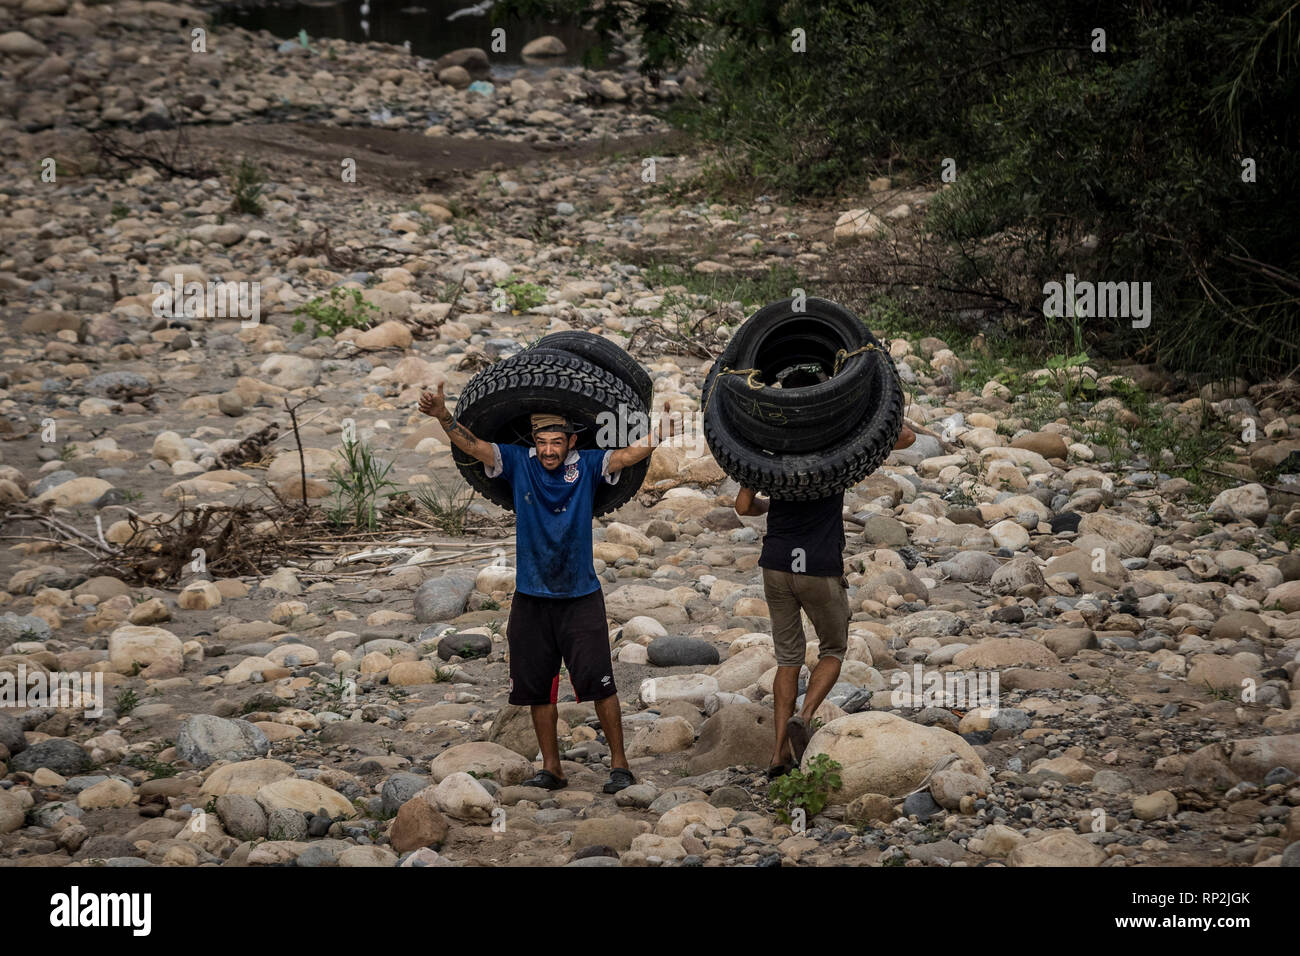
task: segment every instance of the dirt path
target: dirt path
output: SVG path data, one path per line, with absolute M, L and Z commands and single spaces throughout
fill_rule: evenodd
M 242 154 L 275 174 L 291 173 L 337 184 L 343 158 L 356 160 L 359 182 L 387 191 L 405 193 L 448 186 L 463 177 L 483 169 L 516 167 L 547 158 L 600 160 L 618 153 L 661 154 L 681 147 L 681 134 L 654 134 L 604 138 L 578 143 L 524 142 L 496 139 L 469 139 L 447 136 L 429 137 L 401 131 L 362 127 L 336 127 L 296 123 L 252 126 L 198 127 L 191 134 L 192 145 L 215 161 Z

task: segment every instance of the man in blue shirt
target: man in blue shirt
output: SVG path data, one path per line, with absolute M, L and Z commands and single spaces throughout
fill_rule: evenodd
M 621 470 L 644 460 L 658 443 L 650 437 L 621 449 L 577 449 L 575 429 L 562 415 L 531 415 L 533 446 L 527 447 L 482 441 L 455 420 L 445 406 L 444 383 L 439 383 L 436 395 L 426 391 L 421 396 L 419 410 L 438 419 L 451 443 L 484 464 L 488 478 L 504 477 L 511 485 L 516 516 L 516 589 L 507 626 L 512 704 L 530 707 L 544 768 L 524 784 L 554 790 L 566 786 L 559 757 L 556 707 L 561 659 L 567 668 L 578 700 L 592 700 L 610 749 L 611 775 L 603 790 L 612 794 L 634 783 L 624 752 L 621 713 L 613 677 L 603 594 L 593 566 L 592 527 L 594 497 L 601 483 L 617 484 Z

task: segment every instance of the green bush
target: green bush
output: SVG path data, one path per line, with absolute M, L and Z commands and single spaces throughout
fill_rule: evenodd
M 344 289 L 335 287 L 325 296 L 316 297 L 295 309 L 293 314 L 304 314 L 317 322 L 316 336 L 334 336 L 346 328 L 368 329 L 379 309 L 363 299 L 360 289 Z M 296 322 L 294 328 L 295 333 L 300 331 Z
M 776 805 L 778 818 L 784 823 L 792 823 L 792 811 L 802 809 L 809 820 L 824 808 L 832 791 L 841 787 L 842 782 L 838 772 L 842 766 L 822 752 L 809 760 L 808 771 L 794 769 L 773 781 L 769 788 L 768 798 Z
M 1110 0 L 1084 5 L 1055 0 L 889 0 L 885 2 L 776 0 L 632 0 L 591 13 L 580 0 L 501 0 L 493 16 L 519 11 L 584 19 L 612 45 L 619 29 L 640 35 L 645 56 L 642 68 L 651 78 L 697 57 L 705 69 L 705 94 L 671 110 L 672 120 L 716 147 L 719 173 L 745 189 L 779 189 L 795 196 L 862 191 L 863 177 L 887 172 L 898 182 L 938 186 L 944 159 L 955 161 L 956 180 L 931 203 L 926 225 L 946 246 L 941 272 L 934 281 L 951 316 L 977 303 L 1033 333 L 1042 329 L 1043 284 L 1070 273 L 1091 282 L 1151 282 L 1151 326 L 1134 330 L 1128 317 L 1088 321 L 1088 353 L 1138 358 L 1201 374 L 1282 374 L 1300 362 L 1300 202 L 1300 130 L 1292 105 L 1300 99 L 1300 5 L 1291 0 L 1170 0 L 1162 3 Z M 1242 182 L 1243 160 L 1256 163 L 1256 182 Z M 791 50 L 796 28 L 806 34 L 806 53 Z M 1094 50 L 1096 28 L 1105 30 L 1105 51 Z

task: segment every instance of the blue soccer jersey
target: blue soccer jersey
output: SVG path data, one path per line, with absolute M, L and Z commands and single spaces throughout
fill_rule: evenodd
M 558 469 L 549 472 L 538 460 L 535 449 L 511 444 L 494 444 L 494 466 L 486 471 L 488 478 L 504 477 L 511 485 L 516 519 L 517 591 L 535 597 L 572 598 L 588 595 L 601 588 L 593 567 L 592 523 L 594 496 L 602 480 L 616 485 L 620 473 L 605 474 L 612 450 L 572 450 Z

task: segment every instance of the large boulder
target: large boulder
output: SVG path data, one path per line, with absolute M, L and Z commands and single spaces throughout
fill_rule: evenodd
M 711 675 L 717 682 L 718 690 L 735 692 L 757 682 L 764 673 L 771 668 L 777 666 L 777 659 L 766 646 L 753 646 L 734 654 L 715 668 Z
M 736 765 L 764 767 L 774 749 L 775 739 L 772 709 L 758 704 L 732 704 L 721 708 L 705 721 L 701 727 L 688 766 L 689 774 L 695 775 Z
M 280 760 L 262 758 L 226 764 L 210 772 L 201 789 L 202 793 L 209 796 L 218 796 L 228 794 L 254 795 L 265 785 L 295 776 L 293 766 Z
M 147 678 L 175 677 L 181 673 L 184 664 L 183 645 L 178 637 L 166 629 L 150 626 L 126 625 L 118 628 L 109 636 L 109 666 L 115 673 L 131 675 L 140 667 L 139 674 Z
M 440 754 L 431 762 L 430 771 L 434 781 L 439 783 L 451 774 L 461 772 L 472 773 L 479 777 L 489 777 L 501 786 L 516 785 L 533 775 L 532 761 L 499 744 L 488 741 L 478 741 L 461 744 L 450 748 Z
M 265 756 L 269 751 L 270 743 L 266 735 L 252 724 L 244 720 L 223 718 L 207 714 L 196 714 L 184 721 L 179 728 L 175 741 L 177 755 L 200 769 L 220 760 L 239 761 Z
M 1099 846 L 1068 830 L 1056 830 L 1039 840 L 1019 845 L 1007 855 L 1007 865 L 1013 867 L 1097 867 L 1105 860 L 1105 853 Z
M 1235 521 L 1263 524 L 1268 515 L 1270 507 L 1266 489 L 1257 482 L 1239 487 L 1227 489 L 1219 494 L 1210 505 L 1209 514 L 1213 517 Z
M 994 593 L 1002 595 L 1014 595 L 1022 588 L 1032 586 L 1045 589 L 1046 583 L 1040 570 L 1032 557 L 1028 555 L 1020 555 L 1003 565 L 991 576 L 989 584 Z
M 648 678 L 642 681 L 639 690 L 640 700 L 647 706 L 666 703 L 677 700 L 683 700 L 703 709 L 707 700 L 719 692 L 719 684 L 712 676 L 701 674 L 680 674 L 664 677 Z
M 719 664 L 719 655 L 716 647 L 707 641 L 681 636 L 665 636 L 653 639 L 647 647 L 648 660 L 651 665 L 662 667 L 689 666 L 707 666 Z
M 488 740 L 505 748 L 531 761 L 538 752 L 539 747 L 532 722 L 530 708 L 506 703 L 498 712 L 493 720 Z
M 648 616 L 665 625 L 679 625 L 687 623 L 687 616 L 683 607 L 676 601 L 670 591 L 646 585 L 628 584 L 615 589 L 606 596 L 606 613 L 609 618 L 622 624 L 638 616 Z
M 1017 666 L 1051 666 L 1059 663 L 1058 658 L 1049 648 L 1036 642 L 1019 638 L 990 638 L 973 645 L 957 653 L 953 658 L 953 664 L 960 668 L 981 668 L 994 669 Z
M 413 797 L 402 804 L 389 830 L 389 839 L 393 848 L 401 854 L 423 847 L 440 847 L 449 834 L 449 826 L 442 813 L 423 797 Z
M 1228 742 L 1224 746 L 1229 755 L 1228 761 L 1231 768 L 1242 779 L 1259 784 L 1269 771 L 1277 767 L 1283 767 L 1300 776 L 1300 733 L 1267 737 L 1261 737 Z
M 323 809 L 331 819 L 350 818 L 356 815 L 357 811 L 343 795 L 317 782 L 298 778 L 287 778 L 261 786 L 254 797 L 268 815 L 278 809 L 291 809 L 313 814 Z
M 75 742 L 65 738 L 51 738 L 29 746 L 11 760 L 11 770 L 32 773 L 41 768 L 46 768 L 65 777 L 75 776 L 90 768 L 92 761 L 85 749 Z
M 1080 535 L 1096 535 L 1111 545 L 1124 557 L 1147 557 L 1154 543 L 1154 533 L 1150 526 L 1119 516 L 1111 512 L 1102 511 L 1084 515 L 1079 523 L 1078 530 Z
M 950 766 L 980 778 L 986 787 L 992 783 L 980 758 L 968 743 L 959 736 L 941 728 L 922 726 L 888 713 L 875 711 L 851 714 L 832 721 L 820 728 L 811 738 L 802 763 L 804 770 L 818 754 L 823 753 L 840 764 L 841 787 L 830 794 L 831 803 L 844 804 L 865 793 L 877 793 L 892 797 L 901 797 L 916 789 L 929 772 L 950 756 L 957 758 Z
M 448 621 L 464 613 L 468 599 L 474 588 L 478 572 L 468 569 L 455 569 L 445 572 L 442 576 L 423 582 L 414 595 L 414 611 L 417 622 L 425 623 Z
M 455 772 L 443 777 L 432 790 L 432 797 L 439 810 L 455 819 L 481 823 L 490 821 L 496 805 L 494 798 L 475 778 L 466 772 Z

